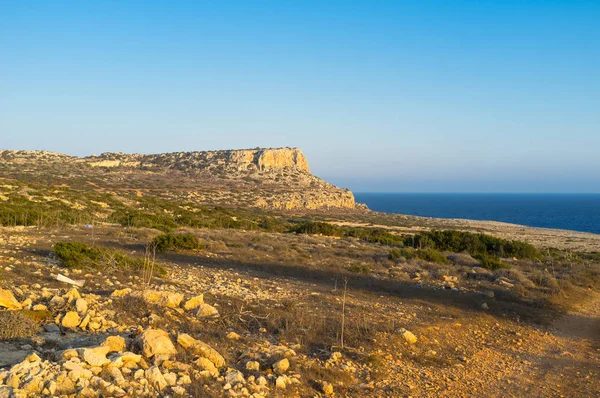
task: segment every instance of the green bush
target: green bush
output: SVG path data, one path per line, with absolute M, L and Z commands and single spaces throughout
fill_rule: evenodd
M 87 244 L 79 242 L 57 242 L 54 246 L 54 253 L 58 258 L 62 260 L 64 266 L 77 269 L 90 268 L 104 271 L 109 269 L 122 270 L 133 270 L 138 271 L 143 269 L 144 265 L 144 259 L 140 258 L 133 258 L 117 250 L 100 247 L 89 247 Z M 157 264 L 155 267 L 157 275 L 166 275 L 166 270 L 161 266 Z
M 81 268 L 84 266 L 92 264 L 100 259 L 102 251 L 100 248 L 90 248 L 87 244 L 78 242 L 57 242 L 54 246 L 54 252 L 56 256 L 62 260 L 64 266 L 68 268 Z
M 353 265 L 352 264 L 349 268 L 350 271 L 356 273 L 367 274 L 371 272 L 371 268 L 367 266 Z
M 397 259 L 403 257 L 407 260 L 409 260 L 417 258 L 428 262 L 440 264 L 449 264 L 451 263 L 443 254 L 436 250 L 430 248 L 422 250 L 419 250 L 411 248 L 404 248 L 392 250 L 389 254 L 389 259 Z
M 326 236 L 345 237 L 351 237 L 370 242 L 371 243 L 379 243 L 387 245 L 402 245 L 404 238 L 398 235 L 393 234 L 384 229 L 372 228 L 342 227 L 323 222 L 307 221 L 309 222 L 304 222 L 291 229 L 289 232 L 293 232 L 299 234 L 318 234 Z
M 197 239 L 194 235 L 190 234 L 177 234 L 167 233 L 156 237 L 153 241 L 153 245 L 154 244 L 158 253 L 169 251 L 177 251 L 196 250 L 203 249 L 206 247 L 199 243 Z
M 344 235 L 344 234 L 341 228 L 332 224 L 327 223 L 323 222 L 314 222 L 305 222 L 291 229 L 291 232 L 294 232 L 298 234 L 320 234 L 326 236 L 336 236 L 340 237 Z
M 492 270 L 502 269 L 503 268 L 507 268 L 507 265 L 502 262 L 500 258 L 488 255 L 489 254 L 482 253 L 472 256 L 479 261 L 481 267 Z
M 525 258 L 532 259 L 536 259 L 540 257 L 539 251 L 532 245 L 528 243 L 514 240 L 507 240 L 483 234 L 478 234 L 451 230 L 439 231 L 422 232 L 413 236 L 404 237 L 404 244 L 411 247 L 423 249 L 430 248 L 446 251 L 457 252 L 469 252 L 473 257 L 485 255 L 498 258 L 515 257 L 521 259 Z

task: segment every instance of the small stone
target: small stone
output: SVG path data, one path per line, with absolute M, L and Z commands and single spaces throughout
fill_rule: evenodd
M 202 304 L 197 307 L 196 312 L 196 316 L 200 318 L 215 318 L 219 317 L 219 313 L 217 309 L 214 307 L 208 304 Z
M 277 373 L 282 374 L 286 372 L 290 366 L 289 360 L 286 358 L 283 359 L 278 361 L 273 364 L 273 370 Z
M 88 305 L 86 300 L 82 298 L 78 298 L 76 301 L 76 311 L 80 314 L 84 314 L 86 313 L 88 309 Z
M 280 389 L 284 389 L 287 387 L 286 382 L 286 378 L 283 376 L 278 376 L 276 380 L 276 387 Z
M 418 339 L 417 338 L 414 334 L 409 331 L 405 329 L 400 329 L 398 332 L 404 339 L 408 344 L 414 344 L 416 343 Z
M 189 311 L 195 309 L 201 305 L 202 304 L 204 304 L 203 296 L 202 294 L 191 298 L 187 301 L 184 304 L 184 309 Z
M 248 361 L 246 364 L 246 369 L 252 371 L 258 371 L 260 370 L 260 366 L 259 362 L 255 361 Z
M 68 311 L 62 319 L 61 322 L 62 326 L 66 328 L 75 328 L 80 324 L 81 320 L 77 312 L 73 311 Z
M 109 348 L 109 353 L 112 352 L 122 352 L 126 350 L 126 343 L 124 338 L 120 336 L 110 336 L 106 338 L 106 340 L 101 345 Z
M 168 384 L 164 377 L 157 366 L 154 366 L 145 371 L 145 375 L 148 380 L 153 387 L 160 391 L 166 388 Z
M 128 295 L 132 292 L 132 289 L 130 288 L 123 288 L 125 289 L 115 290 L 113 291 L 111 295 L 111 297 L 124 297 Z
M 240 335 L 232 331 L 233 332 L 229 332 L 226 337 L 230 340 L 238 340 L 242 337 Z
M 321 386 L 322 392 L 326 395 L 333 395 L 334 393 L 334 389 L 332 384 L 324 381 Z
M 61 331 L 59 326 L 53 323 L 49 323 L 51 324 L 46 324 L 44 327 L 45 331 L 51 333 L 60 333 L 60 331 Z
M 98 346 L 91 348 L 85 348 L 81 350 L 80 354 L 81 358 L 91 366 L 98 366 L 100 367 L 111 362 L 106 356 L 108 352 L 109 348 L 104 346 Z
M 485 301 L 483 304 L 482 302 L 481 309 L 485 310 L 489 310 L 489 307 L 487 303 Z

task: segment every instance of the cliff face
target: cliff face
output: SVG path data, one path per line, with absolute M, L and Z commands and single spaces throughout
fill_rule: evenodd
M 336 187 L 311 174 L 307 161 L 303 153 L 297 148 L 256 149 L 150 154 L 107 153 L 81 158 L 41 151 L 0 151 L 0 176 L 42 182 L 52 181 L 55 185 L 110 191 L 134 190 L 139 193 L 148 192 L 165 196 L 179 195 L 198 203 L 238 205 L 290 210 L 306 209 L 355 208 L 354 197 L 350 191 Z
M 243 171 L 249 169 L 257 169 L 261 171 L 291 169 L 310 173 L 307 161 L 303 153 L 298 148 L 278 148 L 274 149 L 262 149 L 192 152 L 180 152 L 150 155 L 114 153 L 105 153 L 99 156 L 93 156 L 80 159 L 79 161 L 93 167 L 165 167 L 179 169 L 208 169 L 215 167 L 222 166 L 227 169 L 238 171 Z

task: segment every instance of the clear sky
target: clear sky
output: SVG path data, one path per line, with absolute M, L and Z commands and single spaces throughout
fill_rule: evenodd
M 159 152 L 262 147 L 296 146 L 304 151 L 315 174 L 356 191 L 511 192 L 600 192 L 600 1 L 559 0 L 447 1 L 216 1 L 0 1 L 0 149 L 42 149 L 78 155 L 110 151 Z

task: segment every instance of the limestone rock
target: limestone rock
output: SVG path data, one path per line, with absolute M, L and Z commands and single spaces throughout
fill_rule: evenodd
M 273 364 L 273 370 L 277 373 L 282 374 L 286 372 L 289 368 L 290 366 L 289 359 L 285 358 L 278 361 Z
M 115 290 L 113 291 L 111 295 L 111 297 L 124 297 L 128 295 L 132 292 L 132 289 L 130 288 L 123 288 L 125 289 Z
M 260 370 L 260 366 L 259 362 L 255 361 L 248 361 L 245 366 L 247 370 L 254 371 L 258 371 Z
M 102 366 L 109 363 L 111 361 L 105 356 L 109 351 L 109 347 L 103 346 L 99 346 L 91 348 L 85 348 L 80 351 L 80 357 L 91 366 Z
M 155 304 L 172 308 L 177 308 L 183 300 L 184 296 L 182 293 L 168 292 L 159 291 L 151 290 L 147 290 L 141 293 L 143 298 L 147 303 Z
M 137 341 L 144 356 L 149 358 L 155 355 L 160 355 L 164 354 L 169 355 L 177 354 L 177 351 L 166 332 L 162 330 L 149 328 L 140 335 Z
M 186 301 L 184 305 L 184 309 L 189 311 L 195 309 L 204 303 L 203 294 L 193 297 Z
M 2 307 L 6 308 L 10 310 L 16 310 L 21 309 L 21 305 L 16 299 L 11 291 L 4 289 L 0 289 L 0 307 Z
M 280 389 L 286 389 L 287 385 L 286 380 L 287 382 L 287 378 L 284 376 L 278 376 L 276 380 L 276 387 Z
M 75 328 L 80 324 L 81 320 L 77 312 L 73 311 L 68 311 L 64 316 L 61 321 L 61 325 L 66 328 Z
M 405 329 L 400 329 L 398 332 L 404 339 L 408 344 L 414 344 L 417 342 L 417 338 L 414 334 L 409 331 Z
M 202 304 L 197 307 L 196 311 L 196 315 L 200 318 L 215 318 L 219 317 L 219 313 L 217 309 L 214 307 L 208 304 Z
M 324 381 L 321 385 L 321 388 L 324 395 L 329 396 L 334 394 L 334 389 L 332 384 Z
M 108 347 L 108 352 L 122 352 L 126 350 L 126 343 L 124 338 L 120 336 L 108 336 L 102 344 L 102 346 Z
M 160 391 L 164 390 L 168 386 L 167 382 L 157 366 L 153 366 L 145 371 L 145 375 L 148 380 L 153 387 Z
M 77 300 L 76 298 L 76 311 L 80 314 L 84 314 L 86 313 L 88 309 L 88 305 L 86 300 L 82 298 L 78 298 Z
M 200 357 L 193 363 L 202 371 L 206 371 L 211 376 L 216 377 L 220 374 L 217 368 L 214 363 L 210 360 L 204 357 Z
M 222 355 L 215 350 L 207 344 L 199 340 L 194 339 L 190 335 L 186 334 L 179 334 L 177 340 L 178 344 L 184 348 L 190 350 L 196 354 L 206 358 L 213 362 L 217 368 L 225 367 L 226 362 Z

